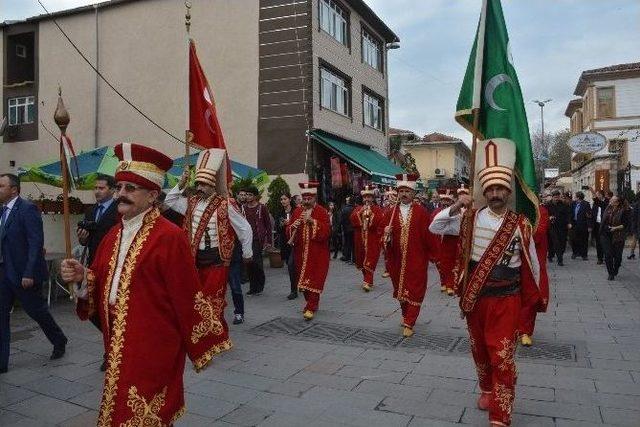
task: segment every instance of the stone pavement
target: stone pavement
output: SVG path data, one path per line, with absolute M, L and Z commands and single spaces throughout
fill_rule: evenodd
M 264 295 L 247 298 L 247 322 L 230 328 L 235 348 L 216 359 L 207 370 L 197 375 L 189 368 L 185 374 L 187 413 L 177 425 L 184 426 L 365 426 L 444 426 L 458 424 L 486 425 L 486 414 L 474 408 L 478 390 L 474 367 L 465 347 L 466 328 L 458 314 L 457 301 L 440 294 L 436 273 L 431 270 L 429 292 L 412 342 L 400 342 L 399 310 L 391 295 L 391 283 L 377 275 L 375 291 L 365 295 L 358 287 L 360 280 L 353 267 L 332 260 L 329 278 L 313 328 L 301 320 L 302 298 L 287 302 L 288 285 L 284 269 L 267 269 L 267 285 Z M 536 339 L 538 345 L 518 359 L 519 374 L 514 426 L 543 426 L 640 425 L 640 261 L 626 261 L 617 281 L 606 282 L 606 271 L 594 261 L 567 261 L 565 268 L 551 266 L 552 294 L 548 313 L 539 317 Z M 66 357 L 53 363 L 48 360 L 51 348 L 38 327 L 19 310 L 12 314 L 13 337 L 10 373 L 0 376 L 0 426 L 94 426 L 104 377 L 98 370 L 103 349 L 99 335 L 90 323 L 77 321 L 70 304 L 60 299 L 52 309 L 70 339 Z

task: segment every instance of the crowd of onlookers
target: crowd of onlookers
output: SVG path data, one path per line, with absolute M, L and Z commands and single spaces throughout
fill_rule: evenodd
M 595 247 L 598 264 L 606 265 L 609 280 L 615 280 L 622 262 L 625 245 L 630 236 L 631 246 L 627 260 L 636 259 L 635 251 L 640 236 L 640 193 L 631 200 L 621 195 L 615 195 L 611 192 L 590 189 L 592 203 L 586 202 L 584 192 L 578 191 L 573 194 L 556 190 L 542 195 L 543 205 L 547 210 L 550 224 L 548 232 L 549 249 L 547 258 L 551 263 L 556 259 L 559 266 L 564 265 L 564 253 L 568 241 L 572 250 L 571 258 L 587 260 L 591 241 Z

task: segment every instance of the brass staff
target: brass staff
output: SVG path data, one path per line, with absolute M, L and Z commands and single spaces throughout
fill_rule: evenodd
M 58 99 L 56 109 L 54 113 L 54 120 L 61 132 L 60 145 L 60 159 L 62 175 L 63 203 L 63 219 L 64 227 L 65 249 L 66 259 L 72 258 L 71 240 L 70 231 L 70 219 L 69 196 L 69 181 L 70 171 L 69 171 L 63 144 L 63 141 L 66 137 L 66 130 L 70 120 L 70 116 L 63 102 L 61 94 L 61 87 L 58 90 Z M 67 283 L 70 299 L 74 299 L 74 295 L 75 283 Z

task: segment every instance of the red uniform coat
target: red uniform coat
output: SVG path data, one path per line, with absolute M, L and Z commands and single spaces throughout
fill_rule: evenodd
M 388 260 L 388 266 L 394 289 L 394 296 L 398 301 L 420 306 L 424 298 L 427 286 L 427 272 L 432 243 L 432 235 L 428 230 L 431 220 L 429 212 L 419 204 L 412 203 L 410 208 L 408 217 L 406 221 L 402 221 L 399 205 L 392 210 L 387 225 L 391 220 L 391 240 L 385 249 Z
M 370 272 L 374 272 L 377 265 L 382 244 L 382 237 L 384 229 L 386 225 L 384 211 L 377 205 L 370 206 L 370 216 L 365 227 L 363 214 L 365 211 L 365 206 L 359 206 L 354 209 L 349 217 L 354 230 L 355 262 L 356 267 L 361 270 L 366 270 Z
M 215 354 L 232 347 L 230 342 L 218 343 L 217 336 L 221 331 L 220 318 L 214 315 L 218 310 L 200 289 L 200 284 L 188 241 L 183 231 L 161 216 L 157 209 L 152 209 L 146 216 L 127 253 L 120 278 L 115 306 L 110 306 L 108 302 L 112 279 L 116 268 L 122 228 L 122 224 L 113 227 L 101 243 L 87 276 L 88 298 L 78 301 L 77 313 L 83 321 L 98 311 L 101 322 L 105 346 L 108 352 L 104 388 L 98 421 L 98 426 L 115 426 L 168 425 L 184 413 L 183 377 L 186 353 L 198 371 L 207 365 Z
M 311 216 L 313 224 L 304 223 L 296 230 L 293 242 L 293 249 L 296 272 L 298 279 L 298 289 L 302 291 L 309 291 L 317 293 L 322 293 L 328 271 L 330 255 L 328 240 L 331 232 L 330 220 L 327 210 L 317 204 L 313 209 Z M 297 219 L 303 217 L 304 207 L 298 207 L 294 210 L 287 227 L 287 235 L 289 239 L 293 231 L 291 226 Z
M 441 280 L 441 285 L 449 289 L 456 290 L 454 270 L 456 266 L 458 253 L 458 247 L 460 239 L 458 235 L 448 235 L 434 235 L 433 238 L 434 243 L 432 252 L 433 254 L 433 261 L 437 262 L 437 267 Z M 441 211 L 444 209 L 438 208 L 432 212 L 432 219 Z
M 539 285 L 540 297 L 537 304 L 537 311 L 542 312 L 546 312 L 549 298 L 549 282 L 547 268 L 548 234 L 550 223 L 548 209 L 543 205 L 539 205 L 540 216 L 538 226 L 533 236 L 534 241 L 536 248 L 537 255 L 540 266 L 540 281 Z

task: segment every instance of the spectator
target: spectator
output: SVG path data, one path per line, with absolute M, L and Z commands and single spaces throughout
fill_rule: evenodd
M 575 193 L 575 199 L 571 206 L 571 233 L 572 255 L 572 259 L 580 257 L 584 260 L 588 260 L 588 238 L 592 228 L 592 219 L 591 208 L 588 203 L 584 199 L 584 193 L 580 191 Z
M 92 264 L 95 254 L 100 243 L 112 227 L 118 223 L 119 219 L 117 208 L 117 202 L 114 198 L 115 186 L 115 179 L 107 175 L 99 175 L 94 185 L 94 196 L 97 204 L 91 206 L 85 213 L 83 220 L 79 222 L 76 231 L 79 243 L 86 247 L 82 258 L 86 261 L 84 265 L 89 266 Z M 88 319 L 98 330 L 102 332 L 100 320 L 97 312 Z M 103 373 L 106 369 L 106 351 L 100 369 Z
M 328 204 L 328 212 L 330 221 L 331 231 L 330 240 L 329 238 L 330 251 L 333 252 L 333 259 L 337 258 L 338 251 L 340 250 L 341 242 L 340 230 L 341 226 L 339 217 L 339 213 L 336 206 L 335 202 L 331 201 Z
M 595 243 L 597 255 L 597 264 L 603 264 L 604 257 L 600 237 L 600 230 L 602 221 L 602 217 L 607 206 L 608 202 L 603 191 L 601 190 L 596 190 L 592 206 L 592 221 L 593 225 L 592 232 L 592 237 Z
M 49 277 L 44 256 L 44 238 L 42 216 L 35 205 L 20 197 L 20 182 L 17 176 L 12 174 L 0 174 L 0 374 L 7 373 L 10 350 L 10 313 L 15 299 L 18 299 L 22 308 L 40 327 L 53 346 L 53 351 L 50 360 L 60 359 L 65 353 L 66 345 L 68 340 L 51 315 L 45 301 L 41 295 L 41 285 Z
M 629 232 L 632 233 L 633 239 L 632 241 L 631 252 L 627 259 L 635 259 L 635 248 L 639 245 L 640 239 L 640 191 L 637 192 L 635 202 L 633 203 L 632 210 L 630 216 L 630 221 Z
M 562 199 L 560 191 L 556 190 L 552 194 L 552 203 L 548 206 L 550 225 L 550 232 L 555 255 L 557 259 L 558 266 L 563 266 L 563 257 L 566 247 L 568 231 L 571 225 L 570 222 L 570 209 Z
M 253 262 L 247 266 L 247 271 L 249 278 L 250 288 L 246 295 L 258 295 L 263 292 L 265 283 L 265 277 L 263 263 L 263 251 L 272 245 L 272 228 L 270 215 L 266 206 L 258 201 L 259 193 L 258 188 L 252 185 L 245 189 L 246 202 L 241 208 L 243 214 L 251 226 L 253 233 Z
M 284 194 L 279 198 L 283 209 L 275 219 L 276 236 L 282 259 L 286 263 L 288 271 L 290 283 L 290 293 L 287 297 L 287 299 L 292 300 L 298 298 L 297 281 L 292 248 L 288 241 L 286 234 L 286 226 L 288 223 L 295 208 L 291 194 Z
M 354 243 L 353 238 L 353 228 L 350 221 L 350 215 L 354 208 L 352 196 L 348 196 L 345 200 L 345 204 L 340 212 L 340 224 L 342 231 L 342 256 L 340 259 L 345 262 L 353 264 L 354 258 L 354 251 L 353 247 Z
M 608 280 L 614 280 L 618 273 L 621 262 L 625 240 L 629 225 L 629 210 L 628 203 L 624 200 L 617 196 L 613 196 L 603 216 L 601 232 L 602 242 L 608 274 Z

